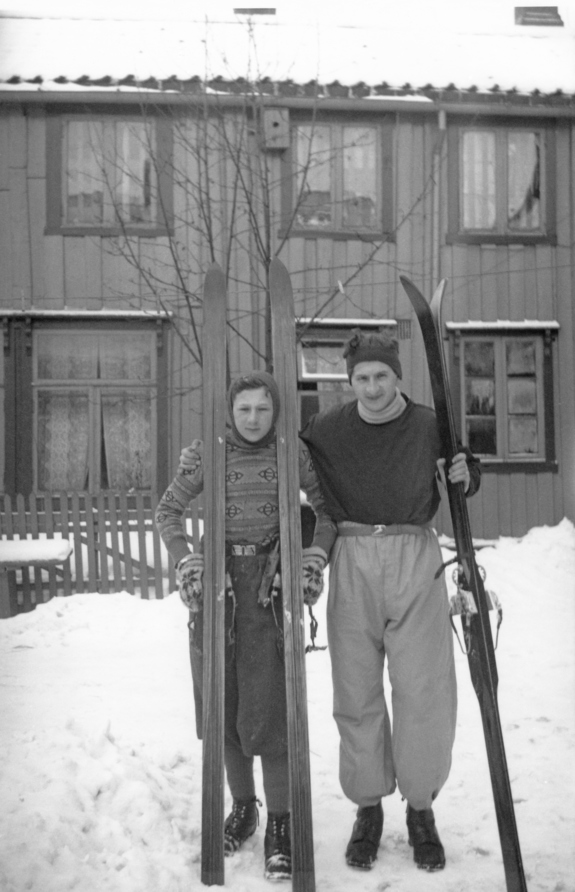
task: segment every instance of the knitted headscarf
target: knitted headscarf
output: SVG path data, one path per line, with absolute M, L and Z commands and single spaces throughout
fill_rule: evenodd
M 255 370 L 234 380 L 231 385 L 228 392 L 228 405 L 231 427 L 235 439 L 242 447 L 261 447 L 269 444 L 275 438 L 275 426 L 280 410 L 279 390 L 274 378 L 268 372 Z M 246 390 L 253 390 L 263 388 L 267 390 L 272 400 L 273 411 L 271 428 L 265 436 L 254 443 L 245 439 L 238 431 L 234 421 L 233 412 L 234 401 L 239 394 Z
M 363 332 L 359 329 L 354 329 L 351 336 L 344 349 L 343 356 L 346 360 L 347 370 L 350 381 L 355 366 L 359 363 L 377 361 L 387 364 L 401 380 L 402 372 L 399 356 L 399 348 L 397 340 L 382 332 Z

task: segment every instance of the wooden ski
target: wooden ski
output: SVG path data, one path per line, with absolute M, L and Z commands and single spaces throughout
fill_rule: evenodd
M 226 380 L 226 284 L 223 272 L 216 263 L 208 269 L 204 285 L 202 353 L 204 460 L 204 574 L 203 699 L 202 829 L 201 848 L 201 882 L 206 885 L 224 885 L 224 683 L 225 538 Z
M 462 587 L 470 591 L 478 611 L 465 619 L 470 673 L 479 704 L 481 714 L 508 892 L 527 892 L 505 751 L 497 698 L 498 676 L 491 630 L 488 604 L 482 578 L 476 563 L 466 499 L 462 484 L 452 485 L 447 478 L 447 488 Z M 400 280 L 418 318 L 424 341 L 440 438 L 447 466 L 459 451 L 441 332 L 441 303 L 446 281 L 440 283 L 429 305 L 415 285 L 403 275 Z
M 284 617 L 284 639 L 287 704 L 292 857 L 292 887 L 295 892 L 314 892 L 315 888 L 307 700 L 305 665 L 305 644 L 302 581 L 301 526 L 299 484 L 296 341 L 293 295 L 289 275 L 284 265 L 275 258 L 270 265 L 269 278 L 270 287 L 274 376 L 279 388 L 281 408 L 277 424 L 277 451 L 279 490 L 281 567 Z

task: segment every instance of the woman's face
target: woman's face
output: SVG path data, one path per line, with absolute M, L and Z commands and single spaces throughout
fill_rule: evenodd
M 246 440 L 253 443 L 258 442 L 270 431 L 273 421 L 273 401 L 265 386 L 257 389 L 242 390 L 236 397 L 233 404 L 233 415 L 235 426 L 242 437 Z

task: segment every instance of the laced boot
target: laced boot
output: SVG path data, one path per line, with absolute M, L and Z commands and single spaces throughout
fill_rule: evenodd
M 261 804 L 255 796 L 247 800 L 233 799 L 232 810 L 224 822 L 224 850 L 225 856 L 232 856 L 254 832 L 259 822 L 259 815 L 257 804 Z
M 433 809 L 415 810 L 408 804 L 407 811 L 407 823 L 409 843 L 414 848 L 414 860 L 418 868 L 431 872 L 440 870 L 445 867 L 445 856 L 444 849 L 436 829 Z
M 377 857 L 377 853 L 383 830 L 383 811 L 381 802 L 373 806 L 359 807 L 349 843 L 346 850 L 346 861 L 349 866 L 369 871 Z
M 264 877 L 273 880 L 291 879 L 292 871 L 290 828 L 290 813 L 277 814 L 269 813 L 264 843 L 265 865 Z

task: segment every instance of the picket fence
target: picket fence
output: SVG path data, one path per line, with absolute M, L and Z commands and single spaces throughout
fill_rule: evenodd
M 14 615 L 34 609 L 36 605 L 55 597 L 90 592 L 110 593 L 124 591 L 147 599 L 164 597 L 176 587 L 174 567 L 154 524 L 154 513 L 158 498 L 156 494 L 141 492 L 108 492 L 93 493 L 37 493 L 29 495 L 0 495 L 0 537 L 5 540 L 20 539 L 65 538 L 74 546 L 71 555 L 62 566 L 46 568 L 24 566 L 20 569 L 8 571 L 10 614 Z M 200 507 L 193 502 L 187 520 L 187 532 L 191 543 L 198 543 L 200 534 Z

